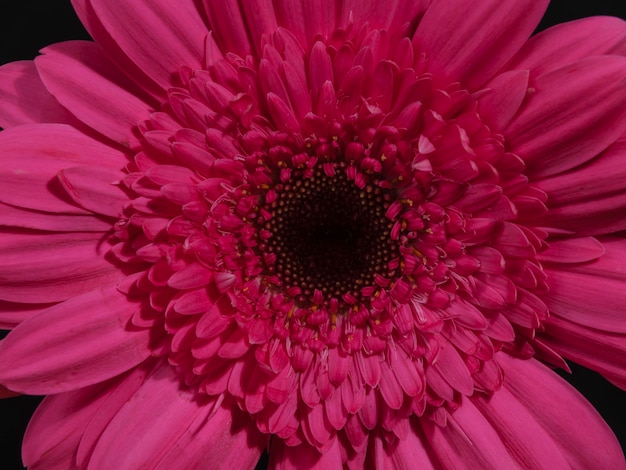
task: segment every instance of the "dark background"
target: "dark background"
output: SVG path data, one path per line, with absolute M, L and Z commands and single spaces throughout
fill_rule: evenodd
M 70 39 L 90 39 L 73 12 L 69 0 L 22 0 L 4 4 L 0 13 L 0 64 L 16 60 L 31 59 L 37 54 L 38 50 L 52 43 Z M 626 419 L 625 394 L 594 372 L 572 365 L 573 375 L 561 374 L 571 383 L 596 407 L 617 435 L 623 447 L 626 446 Z M 0 401 L 0 444 L 2 448 L 0 467 L 5 470 L 22 470 L 19 447 L 29 418 L 39 402 L 40 398 L 23 396 Z M 574 7 L 572 0 L 553 0 L 538 29 L 544 29 L 553 24 L 593 15 L 611 15 L 626 18 L 626 3 L 622 0 L 601 0 L 578 2 Z

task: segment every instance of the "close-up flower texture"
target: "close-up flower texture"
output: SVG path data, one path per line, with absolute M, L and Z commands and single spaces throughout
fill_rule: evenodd
M 0 66 L 0 327 L 10 331 L 0 342 L 0 395 L 9 401 L 17 395 L 45 396 L 23 434 L 22 462 L 29 469 L 254 469 L 260 460 L 271 469 L 626 469 L 624 453 L 612 429 L 588 401 L 556 372 L 576 363 L 594 371 L 624 391 L 626 381 L 626 22 L 616 17 L 596 16 L 563 23 L 535 33 L 549 0 L 72 0 L 73 9 L 93 40 L 70 40 L 49 45 L 33 60 L 14 61 Z

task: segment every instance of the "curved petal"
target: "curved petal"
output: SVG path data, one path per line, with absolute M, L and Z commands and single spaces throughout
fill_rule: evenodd
M 91 5 L 98 19 L 109 34 L 129 58 L 165 90 L 175 84 L 176 73 L 182 65 L 194 69 L 202 68 L 205 41 L 208 31 L 202 20 L 193 0 L 177 0 L 175 8 L 169 0 L 153 0 L 149 2 L 139 2 L 127 0 L 91 0 Z
M 571 231 L 583 235 L 596 235 L 612 233 L 626 229 L 626 192 L 624 192 L 624 182 L 626 178 L 626 140 L 618 140 L 596 158 L 583 165 L 574 168 L 568 171 L 537 182 L 536 185 L 548 194 L 548 213 L 535 221 L 537 225 Z
M 0 66 L 0 101 L 2 105 L 0 109 L 0 128 L 8 128 L 24 124 L 51 122 L 73 124 L 77 123 L 76 119 L 65 109 L 59 103 L 48 91 L 43 84 L 32 61 L 17 61 Z
M 545 322 L 545 331 L 540 334 L 541 339 L 553 348 L 558 353 L 568 359 L 596 371 L 620 388 L 626 390 L 626 335 L 607 332 L 579 325 L 554 315 Z
M 46 47 L 42 51 L 43 55 L 35 59 L 36 67 L 45 86 L 56 99 L 75 116 L 84 123 L 110 139 L 132 149 L 140 144 L 133 132 L 139 121 L 147 119 L 152 110 L 147 101 L 141 98 L 144 93 L 108 60 L 98 45 L 88 41 L 70 41 Z
M 374 28 L 387 29 L 393 34 L 397 29 L 407 27 L 412 23 L 416 21 L 425 10 L 430 2 L 430 0 L 394 0 L 382 2 L 375 2 L 364 0 L 345 0 L 340 2 L 341 12 L 338 17 L 337 28 L 344 28 L 350 24 L 360 25 L 367 22 Z
M 0 203 L 0 225 L 10 227 L 18 227 L 45 231 L 62 232 L 99 232 L 103 233 L 111 229 L 111 221 L 100 218 L 90 214 L 59 214 L 25 209 Z
M 127 398 L 128 393 L 120 394 L 121 389 L 137 389 L 145 377 L 145 372 L 139 369 L 125 376 L 102 383 L 97 384 L 74 391 L 49 396 L 44 399 L 31 418 L 24 437 L 22 452 L 23 463 L 27 466 L 35 466 L 39 468 L 72 468 L 76 466 L 76 453 L 85 431 L 91 421 L 99 415 L 103 406 L 109 405 L 111 401 L 117 402 L 119 408 Z
M 470 90 L 474 90 L 482 85 L 515 54 L 530 36 L 540 20 L 548 4 L 548 0 L 518 0 L 506 3 L 499 0 L 485 0 L 478 2 L 470 2 L 463 0 L 435 0 L 426 11 L 418 27 L 413 40 L 417 51 L 424 51 L 427 55 L 432 71 L 452 81 L 459 81 Z
M 99 214 L 114 217 L 121 217 L 124 206 L 131 200 L 118 184 L 124 178 L 124 173 L 104 168 L 97 168 L 86 166 L 79 166 L 63 169 L 58 174 L 58 179 L 72 200 L 82 207 Z
M 529 69 L 533 78 L 557 69 L 584 58 L 599 55 L 626 55 L 626 22 L 620 18 L 599 16 L 580 19 L 575 21 L 559 24 L 543 31 L 532 37 L 528 41 L 505 67 L 507 70 L 518 69 Z
M 306 443 L 294 446 L 290 446 L 284 443 L 283 439 L 276 439 L 272 441 L 269 453 L 270 458 L 269 467 L 276 470 L 295 470 L 305 468 L 312 470 L 324 470 L 338 468 L 342 468 L 342 461 L 340 445 L 336 440 L 327 452 L 322 453 L 316 448 Z
M 504 353 L 497 353 L 497 359 L 505 374 L 504 385 L 531 414 L 552 438 L 572 468 L 589 468 L 626 469 L 626 464 L 620 445 L 612 431 L 592 406 L 572 387 L 551 370 L 534 359 L 524 360 L 513 358 Z
M 0 329 L 7 330 L 11 330 L 25 320 L 38 314 L 50 307 L 52 304 L 23 304 L 4 301 L 0 300 Z
M 621 136 L 626 128 L 626 57 L 609 56 L 587 58 L 539 77 L 533 83 L 534 92 L 528 97 L 518 114 L 505 130 L 511 150 L 527 162 L 529 177 L 534 180 L 561 173 L 589 160 L 604 150 Z
M 0 202 L 29 209 L 52 212 L 85 214 L 89 213 L 62 199 L 62 191 L 51 182 L 59 171 L 70 166 L 84 165 L 121 170 L 128 161 L 125 154 L 109 147 L 89 137 L 72 127 L 61 124 L 31 124 L 8 129 L 0 133 Z
M 483 119 L 490 124 L 490 127 L 497 131 L 505 128 L 517 112 L 527 94 L 528 86 L 529 74 L 527 70 L 514 70 L 498 75 L 484 86 L 488 92 L 478 98 L 478 111 Z
M 162 468 L 195 468 L 186 466 L 181 462 L 215 462 L 230 456 L 236 462 L 247 465 L 238 468 L 249 468 L 260 456 L 263 442 L 258 431 L 252 434 L 252 441 L 248 441 L 249 434 L 241 428 L 242 424 L 233 422 L 231 411 L 213 402 L 199 403 L 190 390 L 181 388 L 180 378 L 168 363 L 163 361 L 161 365 L 143 384 L 118 412 L 103 432 L 88 463 L 95 468 Z M 191 445 L 188 455 L 184 444 Z M 203 456 L 203 449 L 208 452 Z
M 433 450 L 424 435 L 422 430 L 419 425 L 419 419 L 415 418 L 411 420 L 411 427 L 408 434 L 405 438 L 398 439 L 397 444 L 386 446 L 381 438 L 375 438 L 373 458 L 375 462 L 376 468 L 386 469 L 411 470 L 416 468 L 416 462 L 419 462 L 419 470 L 436 470 L 440 469 L 440 463 L 434 454 Z
M 44 303 L 62 301 L 97 288 L 114 284 L 124 278 L 120 270 L 105 259 L 107 245 L 103 240 L 103 235 L 98 233 L 22 233 L 18 231 L 3 230 L 0 239 L 0 299 L 16 302 Z
M 132 315 L 138 308 L 137 304 L 131 302 L 114 288 L 106 290 L 95 290 L 52 307 L 20 324 L 0 343 L 0 363 L 4 364 L 0 372 L 0 383 L 12 390 L 35 395 L 43 395 L 73 390 L 106 380 L 130 369 L 146 359 L 151 351 L 148 345 L 150 337 L 149 330 L 132 330 L 127 326 Z
M 335 27 L 336 22 L 335 9 L 337 2 L 333 1 L 321 2 L 314 0 L 303 0 L 296 2 L 289 0 L 273 0 L 275 11 L 279 26 L 283 26 L 296 36 L 300 40 L 302 45 L 307 49 L 313 44 L 316 35 L 321 35 L 324 39 L 329 38 Z

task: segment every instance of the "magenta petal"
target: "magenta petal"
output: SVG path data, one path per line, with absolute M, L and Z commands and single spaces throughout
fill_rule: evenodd
M 202 420 L 198 424 L 202 427 L 190 426 L 173 445 L 154 469 L 159 470 L 170 470 L 174 468 L 181 468 L 190 469 L 207 467 L 207 462 L 215 462 L 226 461 L 231 468 L 246 469 L 253 469 L 260 458 L 266 443 L 266 436 L 259 431 L 252 419 L 236 409 L 232 410 L 219 406 L 209 417 Z
M 0 243 L 0 278 L 4 279 L 0 287 L 0 299 L 17 302 L 43 303 L 61 301 L 99 287 L 113 284 L 123 279 L 123 274 L 114 266 L 104 259 L 102 233 L 19 233 L 3 231 Z
M 131 200 L 120 186 L 124 173 L 104 168 L 97 168 L 85 166 L 65 168 L 58 173 L 59 180 L 69 196 L 80 206 L 96 213 L 113 217 L 121 217 L 124 206 Z
M 0 100 L 2 104 L 0 111 L 0 127 L 7 128 L 24 124 L 50 122 L 65 123 L 71 124 L 76 122 L 75 118 L 57 102 L 44 86 L 36 70 L 32 61 L 20 61 L 7 64 L 0 67 Z
M 545 330 L 541 335 L 542 340 L 549 344 L 553 349 L 566 358 L 598 372 L 619 387 L 626 390 L 626 336 L 622 334 L 617 334 L 601 331 L 573 323 L 554 315 L 546 321 Z
M 403 26 L 408 26 L 411 19 L 416 18 L 425 10 L 429 2 L 428 0 L 397 0 L 372 2 L 367 0 L 345 0 L 339 3 L 342 10 L 337 25 L 339 27 L 345 27 L 351 22 L 357 25 L 367 22 L 373 27 L 383 29 L 394 30 Z
M 173 85 L 174 75 L 182 64 L 192 69 L 201 69 L 204 54 L 204 43 L 208 30 L 201 20 L 193 0 L 178 0 L 174 9 L 168 0 L 155 0 L 148 2 L 134 2 L 126 0 L 91 0 L 91 5 L 99 21 L 117 44 L 131 60 L 155 81 L 165 89 Z
M 539 22 L 548 4 L 548 0 L 521 0 L 505 3 L 498 0 L 484 0 L 478 3 L 461 0 L 433 1 L 427 10 L 415 33 L 414 42 L 419 50 L 425 50 L 434 71 L 453 81 L 460 81 L 472 91 L 481 86 L 523 45 Z
M 623 312 L 626 304 L 626 282 L 622 279 L 615 279 L 612 272 L 608 271 L 600 275 L 590 275 L 573 272 L 565 267 L 562 269 L 546 268 L 550 290 L 543 298 L 550 311 L 568 320 L 578 324 L 606 331 L 620 333 L 626 333 L 626 317 Z M 597 262 L 602 263 L 601 257 Z
M 527 96 L 529 74 L 527 70 L 513 70 L 497 76 L 484 86 L 489 91 L 479 98 L 478 103 L 478 110 L 485 121 L 491 124 L 494 130 L 499 130 L 504 129 L 517 112 L 523 100 Z
M 0 372 L 0 383 L 13 390 L 35 395 L 42 395 L 72 390 L 106 380 L 128 370 L 140 363 L 150 355 L 148 344 L 150 334 L 148 330 L 131 331 L 126 325 L 139 306 L 114 289 L 93 291 L 52 307 L 38 315 L 23 322 L 10 333 L 0 344 L 0 362 L 4 365 Z
M 534 77 L 550 72 L 571 63 L 587 57 L 602 55 L 626 55 L 626 23 L 622 19 L 611 17 L 590 17 L 578 20 L 556 25 L 530 38 L 527 42 L 507 65 L 507 70 L 520 69 L 529 69 Z
M 417 419 L 412 419 L 410 431 L 406 437 L 399 440 L 396 446 L 390 446 L 387 452 L 382 444 L 380 439 L 376 439 L 375 452 L 374 458 L 377 464 L 377 468 L 400 469 L 405 469 L 407 470 L 415 468 L 416 462 L 419 462 L 419 470 L 436 470 L 440 468 L 439 460 L 434 456 L 430 445 L 419 427 Z
M 132 381 L 137 374 L 133 373 L 129 376 L 83 388 L 78 390 L 49 396 L 45 398 L 35 412 L 25 433 L 22 451 L 24 465 L 40 468 L 75 468 L 77 450 L 82 441 L 85 430 L 93 419 L 97 419 L 102 410 L 116 395 L 120 386 Z M 61 465 L 67 461 L 68 465 Z
M 46 47 L 41 51 L 44 55 L 36 58 L 35 63 L 44 85 L 60 103 L 84 123 L 114 141 L 131 148 L 138 146 L 138 141 L 133 131 L 138 122 L 148 118 L 151 106 L 140 98 L 143 93 L 107 59 L 99 46 L 92 42 L 84 41 L 70 41 Z
M 592 237 L 582 237 L 578 238 L 571 238 L 559 240 L 550 240 L 547 249 L 539 254 L 537 258 L 541 261 L 559 263 L 579 263 L 592 261 L 600 257 L 605 254 L 605 249 L 602 243 Z
M 74 128 L 60 124 L 35 124 L 21 126 L 3 131 L 0 136 L 0 201 L 15 206 L 49 212 L 88 214 L 87 212 L 59 198 L 58 191 L 50 182 L 60 170 L 71 166 L 84 165 L 114 169 L 122 169 L 127 162 L 125 155 L 83 134 Z
M 623 133 L 626 126 L 626 88 L 623 79 L 626 74 L 626 57 L 603 56 L 585 59 L 541 76 L 533 82 L 534 91 L 527 99 L 521 110 L 505 130 L 512 150 L 527 162 L 529 174 L 534 180 L 563 172 L 589 160 L 612 144 Z
M 572 468 L 625 469 L 626 465 L 621 448 L 612 431 L 592 406 L 572 387 L 552 371 L 534 359 L 526 360 L 515 359 L 503 353 L 498 353 L 497 358 L 505 373 L 504 385 L 534 417 L 539 424 L 548 432 Z
M 60 232 L 99 232 L 103 233 L 111 229 L 111 222 L 93 215 L 71 214 L 56 214 L 47 212 L 35 211 L 12 206 L 0 203 L 0 225 L 10 227 L 17 227 L 47 231 Z
M 170 463 L 169 468 L 195 468 L 171 462 L 193 462 L 200 458 L 199 448 L 216 452 L 216 457 L 210 460 L 215 462 L 224 457 L 219 451 L 238 452 L 241 462 L 252 462 L 259 457 L 261 450 L 260 446 L 247 448 L 246 433 L 242 432 L 235 436 L 231 432 L 232 419 L 229 411 L 213 403 L 198 403 L 191 391 L 181 388 L 180 380 L 173 367 L 164 361 L 123 406 L 108 425 L 97 443 L 88 464 L 96 468 L 158 468 L 161 463 Z M 187 442 L 191 444 L 190 454 L 186 455 L 184 445 Z M 197 442 L 191 443 L 192 434 Z M 231 454 L 234 459 L 237 454 Z
M 596 158 L 583 165 L 579 166 L 568 171 L 537 182 L 537 186 L 548 194 L 548 213 L 535 223 L 547 227 L 553 227 L 586 235 L 597 235 L 615 232 L 626 229 L 626 218 L 623 214 L 626 210 L 626 194 L 623 190 L 626 176 L 626 140 L 620 139 L 612 145 Z
M 515 460 L 511 455 L 493 427 L 469 399 L 464 399 L 460 407 L 452 413 L 444 428 L 428 419 L 421 420 L 425 435 L 429 441 L 431 449 L 443 467 L 458 470 L 466 469 L 487 468 L 499 469 L 518 468 Z
M 34 316 L 50 307 L 50 304 L 27 304 L 8 302 L 0 300 L 0 329 L 10 330 L 14 328 L 23 321 Z
M 324 453 L 320 453 L 318 449 L 306 443 L 295 446 L 289 446 L 279 439 L 272 440 L 269 453 L 270 457 L 269 468 L 276 470 L 296 470 L 304 468 L 314 470 L 326 470 L 338 468 L 342 468 L 342 459 L 338 442 L 336 441 L 328 451 Z

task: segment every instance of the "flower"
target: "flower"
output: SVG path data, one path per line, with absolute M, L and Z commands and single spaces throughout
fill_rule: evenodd
M 486 1 L 468 6 L 462 0 L 370 2 L 248 2 L 178 1 L 75 0 L 74 8 L 96 42 L 72 41 L 47 47 L 34 63 L 16 62 L 0 68 L 0 120 L 1 284 L 2 325 L 13 330 L 0 344 L 0 384 L 10 393 L 49 395 L 34 415 L 23 443 L 24 464 L 44 468 L 214 468 L 223 460 L 238 468 L 252 468 L 267 447 L 272 467 L 413 467 L 417 461 L 426 468 L 624 468 L 624 457 L 612 432 L 585 400 L 542 363 L 567 368 L 566 358 L 595 370 L 620 387 L 625 388 L 624 253 L 626 249 L 622 164 L 626 141 L 626 24 L 613 18 L 592 18 L 558 26 L 529 39 L 548 3 L 542 0 Z

